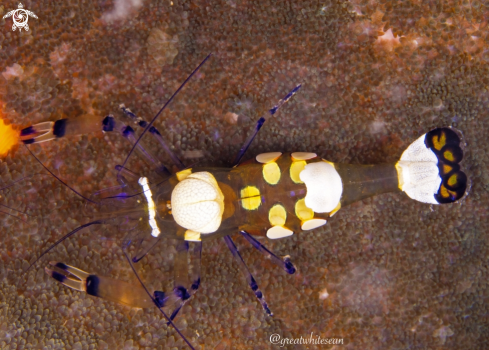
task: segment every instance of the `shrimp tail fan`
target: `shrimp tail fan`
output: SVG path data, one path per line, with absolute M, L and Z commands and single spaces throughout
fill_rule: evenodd
M 408 146 L 396 164 L 399 181 L 399 187 L 411 198 L 421 202 L 432 204 L 439 204 L 452 203 L 461 199 L 467 192 L 468 178 L 460 166 L 463 159 L 463 141 L 461 132 L 453 128 L 447 127 L 434 129 L 423 135 Z

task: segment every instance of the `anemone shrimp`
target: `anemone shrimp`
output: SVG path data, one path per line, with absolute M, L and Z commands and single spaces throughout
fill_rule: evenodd
M 451 203 L 463 197 L 467 188 L 467 177 L 459 166 L 463 157 L 461 133 L 451 128 L 437 128 L 423 135 L 410 145 L 395 164 L 355 165 L 332 163 L 311 152 L 296 152 L 289 154 L 280 152 L 262 153 L 249 161 L 241 163 L 242 158 L 268 116 L 260 118 L 253 132 L 242 146 L 230 168 L 207 168 L 187 167 L 169 148 L 159 132 L 151 125 L 161 112 L 149 123 L 138 117 L 123 105 L 122 113 L 144 130 L 138 138 L 132 128 L 116 120 L 113 116 L 101 117 L 88 115 L 77 119 L 65 119 L 37 124 L 23 129 L 19 139 L 26 145 L 98 130 L 118 132 L 132 143 L 133 148 L 153 166 L 154 174 L 142 176 L 131 171 L 123 164 L 117 167 L 120 185 L 99 191 L 87 200 L 87 214 L 94 219 L 67 234 L 40 255 L 39 259 L 58 244 L 86 227 L 111 223 L 137 225 L 124 239 L 123 250 L 129 264 L 138 262 L 167 239 L 177 239 L 174 267 L 175 279 L 173 292 L 149 291 L 143 282 L 134 284 L 86 272 L 61 262 L 52 262 L 45 272 L 62 284 L 76 290 L 134 307 L 141 308 L 156 306 L 171 324 L 183 306 L 197 291 L 200 285 L 200 263 L 203 241 L 219 238 L 224 240 L 265 312 L 271 316 L 272 312 L 230 235 L 238 233 L 262 254 L 290 274 L 294 274 L 296 270 L 289 256 L 280 257 L 264 246 L 255 236 L 279 239 L 322 226 L 341 208 L 365 198 L 387 192 L 405 192 L 411 199 L 430 204 Z M 173 174 L 139 142 L 148 131 L 169 155 L 178 171 Z M 268 112 L 272 115 L 300 89 L 299 85 Z M 174 306 L 169 317 L 162 310 L 163 306 Z M 189 272 L 188 256 L 198 264 Z M 136 253 L 130 257 L 128 250 L 131 245 L 136 246 Z

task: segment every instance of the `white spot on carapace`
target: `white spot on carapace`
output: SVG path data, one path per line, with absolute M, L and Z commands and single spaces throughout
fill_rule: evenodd
M 271 152 L 267 153 L 263 153 L 256 156 L 256 160 L 257 162 L 265 164 L 274 161 L 282 155 L 282 153 L 280 152 Z
M 176 185 L 171 195 L 172 214 L 177 224 L 189 230 L 202 233 L 211 233 L 217 231 L 221 223 L 222 217 L 224 210 L 224 196 L 221 191 L 216 180 L 212 174 L 208 172 L 197 172 L 189 175 Z
M 293 234 L 293 231 L 292 231 L 281 226 L 273 226 L 272 228 L 268 229 L 267 233 L 267 237 L 271 239 L 277 239 L 290 236 Z
M 143 192 L 146 198 L 147 202 L 148 211 L 149 217 L 149 225 L 151 226 L 152 230 L 151 235 L 154 237 L 158 237 L 160 233 L 160 231 L 156 222 L 155 217 L 156 212 L 155 211 L 155 204 L 152 198 L 152 193 L 149 187 L 147 178 L 145 177 L 141 177 L 138 182 L 143 188 Z
M 291 154 L 291 157 L 295 160 L 308 160 L 317 157 L 317 155 L 316 153 L 304 152 L 295 152 Z
M 437 165 L 438 161 L 437 157 L 434 152 L 425 145 L 426 133 L 412 143 L 403 153 L 399 161 L 396 165 L 399 179 L 399 187 L 411 198 L 421 202 L 433 204 L 438 204 L 434 196 L 437 193 L 441 183 L 441 179 L 439 175 L 439 170 Z
M 311 219 L 306 221 L 301 225 L 301 229 L 306 231 L 314 229 L 323 225 L 326 224 L 327 221 L 323 219 Z
M 307 207 L 311 208 L 314 212 L 319 213 L 330 212 L 336 208 L 340 200 L 343 188 L 341 177 L 331 164 L 322 161 L 320 162 L 307 164 L 304 169 L 299 175 L 301 180 L 306 184 L 307 192 L 305 199 L 305 203 Z

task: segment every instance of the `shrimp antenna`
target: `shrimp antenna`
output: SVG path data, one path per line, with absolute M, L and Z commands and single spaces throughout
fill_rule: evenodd
M 98 204 L 98 203 L 86 197 L 81 194 L 64 182 L 47 168 L 33 153 L 27 146 L 28 145 L 24 145 L 29 152 L 43 168 L 47 171 L 55 178 L 64 185 L 77 195 L 85 200 L 94 204 Z
M 33 177 L 39 175 L 46 175 L 48 174 L 36 173 L 31 175 L 25 176 L 12 182 L 8 184 L 3 187 L 0 188 L 0 191 L 7 189 L 17 184 L 18 183 Z
M 211 52 L 187 78 L 174 93 L 154 117 L 147 125 L 146 127 L 132 147 L 129 153 L 123 163 L 120 169 L 122 169 L 126 164 L 129 158 L 140 141 L 144 135 L 152 126 L 155 121 L 163 111 L 169 104 L 174 98 L 183 88 L 187 83 L 193 76 L 205 63 L 210 57 L 212 54 Z
M 103 224 L 103 221 L 101 221 L 97 220 L 83 225 L 77 228 L 66 234 L 59 239 L 47 249 L 43 251 L 39 257 L 33 262 L 28 266 L 28 268 L 23 271 L 23 274 L 27 273 L 28 270 L 33 266 L 44 256 L 50 251 L 65 240 L 73 235 L 79 231 L 85 228 L 90 226 L 99 224 Z
M 172 321 L 162 309 L 160 304 L 154 298 L 146 287 L 144 283 L 139 276 L 132 263 L 131 259 L 128 255 L 125 250 L 125 247 L 123 247 L 122 250 L 125 257 L 131 267 L 132 270 L 135 275 L 143 288 L 147 294 L 153 302 L 157 307 L 158 309 L 166 319 L 168 321 L 166 325 L 170 324 L 180 336 L 187 344 L 190 348 L 190 349 L 195 350 L 193 346 L 191 344 L 187 339 L 175 325 Z M 125 246 L 127 247 L 128 244 L 130 244 L 130 240 Z
M 0 213 L 10 216 L 15 219 L 19 220 L 25 223 L 26 223 L 28 222 L 24 220 L 19 217 L 16 216 L 4 211 L 0 210 Z M 15 209 L 2 205 L 0 205 L 7 208 L 11 210 L 15 210 Z M 27 215 L 26 213 L 25 215 Z

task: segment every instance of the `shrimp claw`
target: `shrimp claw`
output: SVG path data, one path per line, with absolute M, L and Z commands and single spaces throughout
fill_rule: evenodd
M 81 292 L 85 292 L 90 295 L 102 298 L 129 306 L 139 308 L 147 308 L 155 306 L 153 302 L 146 293 L 144 289 L 137 283 L 130 283 L 103 276 L 94 275 L 69 265 L 60 262 L 50 261 L 52 268 L 46 267 L 45 272 L 57 281 L 66 286 Z M 165 299 L 163 292 L 155 292 L 155 297 L 160 305 L 160 307 L 164 306 Z

